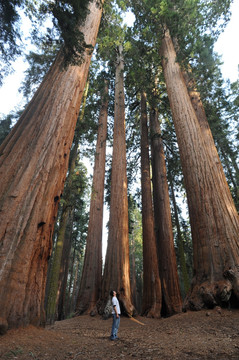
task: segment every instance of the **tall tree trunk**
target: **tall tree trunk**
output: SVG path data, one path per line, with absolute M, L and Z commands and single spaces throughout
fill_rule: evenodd
M 224 178 L 225 183 L 226 179 L 224 174 L 222 165 L 219 159 L 218 153 L 215 145 L 211 130 L 209 126 L 204 108 L 201 100 L 200 93 L 197 91 L 196 86 L 194 79 L 191 74 L 184 71 L 183 74 L 192 104 L 194 109 L 201 128 L 203 134 L 206 141 L 206 146 L 210 147 L 210 152 L 214 154 L 214 160 L 217 165 L 219 169 L 217 170 L 221 173 L 221 177 Z M 221 145 L 221 151 L 224 158 L 224 161 L 227 167 L 229 175 L 234 187 L 234 191 L 236 203 L 237 206 L 239 197 L 238 192 L 238 187 L 232 174 L 230 170 L 230 166 L 228 165 L 228 161 L 223 149 Z M 238 167 L 236 163 L 234 163 L 234 167 L 238 173 Z
M 130 276 L 129 253 L 128 214 L 127 182 L 126 169 L 126 150 L 125 127 L 125 112 L 124 89 L 124 83 L 123 76 L 124 64 L 122 52 L 122 46 L 119 46 L 118 51 L 117 58 L 115 82 L 115 95 L 114 126 L 113 153 L 112 162 L 111 191 L 108 244 L 105 262 L 100 305 L 100 312 L 106 312 L 107 304 L 109 297 L 110 290 L 113 289 L 118 292 L 122 308 L 128 315 L 133 315 L 134 307 L 131 302 Z
M 106 148 L 107 126 L 108 104 L 108 83 L 106 80 L 104 91 L 102 95 L 102 104 L 100 112 L 98 128 L 98 133 L 95 157 L 95 163 L 94 168 L 92 189 L 89 221 L 85 256 L 80 288 L 77 300 L 76 310 L 76 314 L 96 312 L 96 304 L 99 299 L 102 280 L 102 238 L 103 216 L 104 189 L 105 169 Z
M 66 306 L 65 308 L 66 300 L 66 294 L 68 275 L 69 269 L 70 255 L 71 251 L 72 237 L 73 215 L 73 211 L 69 214 L 66 229 L 62 255 L 61 261 L 61 265 L 58 284 L 58 288 L 57 299 L 56 303 L 58 311 L 57 312 L 57 319 L 58 321 L 62 320 L 66 318 Z
M 149 155 L 148 133 L 146 103 L 146 96 L 144 92 L 141 95 L 141 178 L 142 200 L 142 217 L 143 239 L 143 292 L 142 315 L 149 317 L 159 318 L 161 315 L 162 298 L 161 285 L 159 274 L 159 269 L 156 244 L 156 239 L 154 225 L 153 206 L 152 201 L 150 172 Z
M 179 219 L 177 205 L 175 197 L 173 185 L 173 182 L 170 178 L 170 186 L 172 199 L 174 211 L 176 227 L 177 229 L 177 243 L 179 254 L 179 261 L 182 275 L 184 291 L 185 295 L 187 294 L 190 288 L 190 284 L 189 277 L 187 269 L 185 254 L 185 250 L 184 249 L 182 233 L 181 231 Z
M 0 176 L 1 180 L 0 199 L 1 208 L 0 215 L 1 224 L 0 229 L 1 248 L 0 253 L 1 262 L 0 277 L 0 301 L 1 315 L 8 323 L 9 327 L 31 324 L 36 325 L 45 323 L 44 302 L 44 296 L 47 268 L 47 260 L 51 251 L 51 239 L 59 201 L 63 188 L 68 165 L 69 155 L 82 96 L 86 81 L 92 53 L 86 50 L 84 63 L 80 66 L 70 66 L 64 71 L 61 52 L 57 57 L 41 85 L 16 125 L 0 147 Z M 89 13 L 81 30 L 84 34 L 86 43 L 95 46 L 102 10 L 97 1 L 89 3 Z
M 162 285 L 163 307 L 162 311 L 167 315 L 171 315 L 182 311 L 182 301 L 180 291 L 176 257 L 174 246 L 174 242 L 172 225 L 170 204 L 167 179 L 166 165 L 160 126 L 158 118 L 158 111 L 151 108 L 150 117 L 151 141 L 152 165 L 153 195 L 154 203 L 154 213 L 156 237 L 158 254 L 159 268 L 159 273 Z
M 77 255 L 76 244 L 77 240 L 75 240 L 75 244 L 74 244 L 72 257 L 71 261 L 71 265 L 69 271 L 70 276 L 69 283 L 67 289 L 68 297 L 68 301 L 66 313 L 69 314 L 74 311 L 75 305 L 75 297 L 73 301 L 73 293 L 75 294 L 73 290 L 71 292 L 71 289 L 75 289 L 76 286 L 74 285 L 77 283 L 78 275 L 80 264 L 80 259 L 78 259 Z M 74 268 L 75 266 L 75 270 L 74 272 Z M 73 283 L 73 287 L 72 285 Z M 73 305 L 74 303 L 74 307 Z
M 134 233 L 134 229 L 130 240 L 130 265 L 131 263 L 130 280 L 131 291 L 132 297 L 132 301 L 138 312 L 138 308 L 137 303 L 138 303 L 137 298 L 137 293 L 136 278 L 136 274 L 135 255 L 135 244 Z
M 80 280 L 81 274 L 80 267 L 81 263 L 81 259 L 77 257 L 74 260 L 75 264 L 75 270 L 73 275 L 73 271 L 74 269 L 72 269 L 71 285 L 70 290 L 72 286 L 71 301 L 69 301 L 69 309 L 68 313 L 74 312 L 74 310 L 76 306 L 77 296 L 79 294 L 77 294 L 79 287 Z M 70 297 L 69 298 L 70 300 Z
M 191 289 L 185 303 L 185 308 L 199 309 L 225 303 L 229 301 L 232 291 L 239 300 L 239 247 L 238 243 L 239 223 L 239 218 L 223 173 L 221 169 L 221 164 L 214 151 L 211 147 L 211 142 L 205 133 L 206 128 L 200 126 L 189 96 L 179 65 L 176 61 L 176 55 L 170 35 L 166 30 L 161 49 L 163 69 L 171 108 L 177 136 L 187 195 L 192 233 L 194 257 L 194 277 Z
M 60 222 L 60 226 L 56 244 L 55 249 L 53 256 L 53 261 L 52 265 L 51 272 L 49 279 L 50 284 L 49 289 L 46 308 L 46 319 L 49 324 L 53 324 L 55 320 L 56 308 L 56 303 L 58 288 L 58 283 L 60 272 L 61 262 L 65 236 L 67 223 L 70 209 L 68 205 L 63 206 L 62 214 Z

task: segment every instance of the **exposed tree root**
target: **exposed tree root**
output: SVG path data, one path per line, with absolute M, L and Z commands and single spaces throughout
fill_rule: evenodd
M 225 271 L 223 275 L 224 279 L 220 281 L 210 282 L 211 281 L 206 281 L 200 284 L 192 285 L 191 289 L 188 294 L 184 301 L 183 308 L 184 311 L 189 310 L 200 310 L 204 308 L 212 308 L 216 306 L 226 307 L 230 307 L 230 301 L 231 297 L 236 298 L 236 304 L 239 308 L 239 273 L 237 267 L 234 269 L 230 269 Z

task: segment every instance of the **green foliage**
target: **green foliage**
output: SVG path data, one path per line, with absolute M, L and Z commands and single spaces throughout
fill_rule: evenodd
M 146 91 L 149 107 L 159 109 L 163 140 L 165 148 L 168 176 L 180 200 L 177 204 L 188 273 L 192 276 L 192 245 L 186 205 L 186 199 L 177 141 L 174 129 L 164 80 L 162 74 L 161 61 L 159 53 L 161 42 L 165 29 L 169 27 L 177 52 L 177 59 L 186 70 L 190 65 L 204 104 L 208 119 L 225 171 L 234 199 L 238 199 L 238 145 L 239 137 L 238 126 L 239 86 L 237 81 L 230 88 L 225 86 L 219 70 L 220 61 L 213 52 L 213 44 L 229 19 L 230 14 L 229 9 L 231 1 L 220 0 L 216 1 L 208 0 L 118 0 L 113 2 L 106 0 L 98 40 L 97 53 L 91 65 L 89 81 L 89 92 L 82 122 L 77 125 L 76 132 L 80 132 L 80 153 L 92 160 L 94 155 L 93 146 L 96 137 L 100 103 L 100 94 L 103 87 L 103 79 L 107 77 L 110 81 L 109 102 L 109 118 L 108 143 L 112 142 L 113 134 L 114 99 L 114 81 L 116 50 L 121 43 L 124 47 L 126 98 L 127 169 L 129 193 L 129 224 L 130 250 L 135 260 L 135 272 L 138 292 L 142 293 L 142 273 L 143 269 L 142 248 L 142 227 L 140 209 L 139 163 L 140 115 L 140 102 L 139 95 L 142 90 Z M 31 0 L 24 2 L 26 13 L 32 21 L 33 28 L 32 39 L 38 49 L 27 56 L 30 66 L 27 72 L 27 76 L 22 88 L 26 97 L 30 96 L 45 74 L 60 47 L 64 44 L 65 65 L 78 63 L 83 60 L 79 56 L 87 46 L 78 25 L 83 22 L 87 14 L 87 7 L 89 0 L 74 0 L 64 1 L 42 0 L 38 2 Z M 67 179 L 61 205 L 73 208 L 73 218 L 66 231 L 72 238 L 72 250 L 71 255 L 74 268 L 76 256 L 81 264 L 83 259 L 87 232 L 89 195 L 89 186 L 86 169 L 78 162 L 71 180 Z M 0 49 L 4 45 L 2 53 L 13 59 L 19 52 L 14 44 L 19 37 L 18 28 L 13 26 L 19 19 L 17 7 L 21 1 L 6 1 L 7 6 L 1 4 L 3 13 L 10 13 L 0 25 L 3 36 L 0 40 Z M 133 30 L 123 25 L 124 12 L 129 6 L 136 16 Z M 183 271 L 180 267 L 180 251 L 177 239 L 178 233 L 175 214 L 173 214 L 174 233 L 180 279 Z M 2 120 L 0 128 L 0 142 L 11 128 L 11 118 Z M 107 194 L 106 201 L 110 202 L 109 186 L 111 173 L 110 161 L 108 156 Z M 11 56 L 9 44 L 13 44 Z M 43 29 L 39 30 L 39 25 L 43 23 Z M 45 19 L 50 22 L 45 26 Z
M 65 184 L 63 195 L 58 213 L 58 221 L 55 230 L 55 234 L 56 238 L 54 250 L 51 257 L 52 263 L 48 280 L 49 286 L 49 291 L 47 297 L 46 314 L 47 312 L 47 321 L 51 323 L 54 322 L 56 307 L 56 298 L 58 286 L 58 282 L 60 271 L 60 267 L 64 242 L 67 237 L 71 237 L 72 252 L 76 252 L 82 256 L 84 251 L 87 233 L 88 213 L 86 197 L 87 199 L 89 196 L 89 183 L 87 175 L 87 169 L 81 162 L 77 161 L 75 169 L 68 174 Z
M 10 115 L 9 115 L 4 119 L 0 120 L 0 145 L 8 134 L 10 132 L 12 123 L 12 119 Z
M 62 49 L 64 56 L 64 66 L 66 67 L 70 64 L 78 65 L 84 61 L 83 54 L 86 48 L 90 51 L 93 50 L 91 44 L 86 44 L 83 33 L 80 30 L 80 25 L 84 24 L 88 11 L 88 5 L 90 0 L 63 0 L 59 1 L 49 0 L 42 0 L 38 1 L 32 0 L 6 0 L 1 2 L 0 7 L 1 14 L 0 29 L 0 52 L 1 66 L 0 85 L 1 85 L 3 76 L 8 74 L 11 69 L 10 64 L 18 56 L 22 54 L 23 44 L 21 41 L 21 32 L 20 21 L 23 14 L 29 18 L 31 22 L 31 41 L 37 45 L 40 43 L 53 47 L 58 48 L 63 44 Z
M 238 120 L 239 116 L 238 115 L 239 103 L 239 78 L 238 80 L 232 83 L 231 86 L 231 100 L 233 104 L 235 107 L 234 109 Z
M 104 61 L 110 62 L 114 63 L 116 59 L 116 51 L 118 46 L 124 42 L 124 39 L 126 27 L 123 26 L 123 20 L 121 15 L 117 8 L 115 3 L 107 0 L 104 4 L 102 19 L 98 38 L 98 42 L 97 53 L 98 57 Z
M 87 48 L 92 49 L 91 45 L 85 43 L 84 36 L 80 29 L 80 25 L 83 25 L 88 13 L 88 5 L 90 0 L 66 0 L 56 1 L 42 0 L 37 3 L 33 3 L 27 12 L 28 16 L 33 20 L 33 29 L 32 36 L 36 43 L 39 38 L 39 24 L 46 22 L 46 19 L 51 20 L 53 24 L 53 28 L 47 28 L 46 34 L 40 34 L 41 37 L 47 42 L 52 45 L 63 44 L 62 50 L 64 55 L 64 66 L 66 67 L 70 64 L 76 65 L 82 63 L 84 50 Z
M 51 46 L 43 44 L 42 52 L 37 53 L 32 51 L 25 57 L 28 62 L 29 66 L 25 73 L 25 78 L 19 90 L 23 93 L 24 97 L 29 101 L 35 91 L 40 83 L 42 82 L 44 77 L 49 69 L 50 66 L 54 60 L 56 56 L 57 51 L 59 50 L 59 46 Z
M 0 69 L 0 86 L 2 83 L 3 75 L 7 75 L 10 70 L 10 62 L 14 60 L 17 56 L 21 54 L 20 40 L 21 38 L 18 23 L 20 17 L 18 12 L 18 8 L 22 5 L 22 0 L 5 0 L 0 2 L 0 12 L 1 16 L 0 21 L 0 58 L 1 62 Z
M 68 66 L 70 64 L 80 64 L 84 60 L 82 56 L 86 48 L 93 50 L 91 45 L 85 43 L 83 33 L 79 29 L 79 24 L 83 24 L 85 20 L 88 13 L 88 6 L 89 0 L 67 0 L 56 1 L 50 6 L 50 10 L 54 16 L 53 21 L 54 25 L 59 28 L 64 44 L 63 50 L 65 61 L 65 66 Z

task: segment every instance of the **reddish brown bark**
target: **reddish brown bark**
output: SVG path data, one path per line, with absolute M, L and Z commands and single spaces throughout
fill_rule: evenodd
M 93 181 L 91 199 L 90 214 L 85 256 L 80 288 L 77 301 L 76 310 L 76 314 L 90 313 L 96 311 L 95 307 L 98 300 L 99 300 L 102 280 L 102 237 L 103 215 L 104 186 L 105 172 L 106 143 L 107 131 L 108 99 L 108 85 L 106 81 L 104 93 L 102 95 L 102 105 L 100 113 L 98 128 L 98 133 L 95 157 L 95 161 L 93 177 Z
M 239 300 L 239 247 L 238 243 L 239 225 L 239 218 L 223 173 L 220 162 L 211 146 L 211 142 L 206 134 L 207 130 L 201 128 L 187 90 L 179 65 L 176 61 L 176 54 L 168 31 L 166 31 L 162 44 L 162 60 L 165 79 L 176 131 L 179 147 L 187 195 L 192 233 L 194 257 L 194 277 L 190 293 L 186 300 L 185 308 L 200 309 L 205 306 L 209 307 L 227 302 L 230 298 L 232 291 Z
M 161 314 L 162 299 L 161 284 L 159 274 L 159 268 L 157 254 L 156 241 L 154 225 L 153 207 L 152 203 L 151 184 L 150 172 L 149 155 L 148 132 L 146 105 L 146 97 L 144 92 L 141 95 L 141 177 L 142 199 L 142 217 L 143 239 L 143 293 L 142 314 L 148 317 L 160 318 Z
M 214 141 L 212 134 L 206 115 L 200 95 L 199 91 L 197 90 L 196 85 L 194 79 L 190 73 L 183 72 L 183 74 L 192 104 L 199 122 L 201 130 L 204 136 L 206 145 L 211 153 L 214 159 L 215 164 L 218 166 L 218 170 L 221 174 L 222 179 L 224 178 L 225 183 L 227 182 L 224 173 L 222 165 L 219 159 L 218 153 Z M 236 206 L 239 198 L 239 194 L 237 190 L 237 185 L 231 171 L 230 167 L 228 163 L 228 158 L 225 154 L 223 149 L 221 147 L 221 152 L 224 159 L 224 163 L 226 164 L 228 173 L 229 173 L 231 181 L 234 187 L 235 198 Z M 233 167 L 238 170 L 236 162 Z
M 9 327 L 31 324 L 39 325 L 44 322 L 44 312 L 43 308 L 47 266 L 47 262 L 51 249 L 51 238 L 59 200 L 62 192 L 68 164 L 68 160 L 77 118 L 91 58 L 91 54 L 85 52 L 85 62 L 80 66 L 71 66 L 66 70 L 62 70 L 62 58 L 59 54 L 44 80 L 15 127 L 5 140 L 0 149 L 0 175 L 1 179 L 0 200 L 1 211 L 0 216 L 1 225 L 0 230 L 1 258 L 0 281 L 0 300 L 1 316 L 7 320 Z M 89 13 L 81 30 L 85 35 L 85 43 L 95 45 L 102 10 L 95 1 L 89 4 Z
M 166 167 L 163 144 L 157 110 L 151 108 L 150 117 L 151 141 L 152 170 L 154 209 L 155 228 L 158 254 L 159 270 L 160 280 L 161 278 L 163 302 L 164 306 L 163 311 L 165 315 L 171 315 L 182 311 L 182 301 L 180 291 L 176 257 L 174 246 L 174 242 L 172 225 L 170 204 L 167 179 Z
M 125 115 L 124 84 L 123 75 L 124 65 L 122 51 L 122 46 L 119 46 L 117 58 L 115 82 L 115 95 L 114 126 L 113 153 L 112 162 L 111 187 L 110 213 L 109 226 L 108 242 L 103 279 L 101 301 L 101 307 L 100 312 L 106 312 L 106 306 L 111 288 L 115 290 L 119 293 L 119 298 L 123 309 L 128 315 L 133 315 L 134 307 L 131 302 L 130 276 L 129 257 L 128 215 L 127 181 L 126 172 L 126 151 L 125 128 Z M 111 314 L 111 308 L 109 313 Z

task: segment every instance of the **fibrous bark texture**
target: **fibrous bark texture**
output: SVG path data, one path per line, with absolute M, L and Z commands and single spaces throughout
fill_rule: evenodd
M 178 141 L 187 195 L 192 233 L 194 258 L 194 277 L 190 292 L 185 302 L 185 308 L 198 309 L 215 306 L 217 304 L 224 304 L 228 302 L 232 293 L 239 301 L 239 274 L 238 270 L 239 262 L 239 244 L 238 240 L 239 228 L 239 218 L 232 199 L 219 159 L 216 155 L 209 140 L 207 127 L 201 127 L 190 99 L 180 67 L 176 60 L 176 56 L 169 32 L 166 31 L 161 50 L 164 74 Z
M 161 314 L 162 299 L 161 284 L 159 275 L 159 271 L 154 224 L 153 207 L 151 189 L 150 167 L 149 160 L 149 154 L 148 131 L 147 121 L 146 100 L 145 92 L 141 96 L 141 177 L 142 199 L 142 217 L 143 239 L 143 293 L 142 314 L 148 317 L 160 318 Z
M 115 82 L 115 96 L 114 131 L 112 165 L 111 182 L 111 189 L 110 212 L 109 225 L 108 244 L 105 262 L 100 307 L 100 312 L 106 312 L 107 302 L 109 296 L 110 290 L 114 290 L 118 292 L 122 308 L 127 314 L 132 315 L 134 311 L 134 307 L 131 302 L 130 276 L 129 257 L 128 215 L 127 181 L 126 172 L 126 151 L 125 128 L 125 110 L 123 74 L 124 66 L 122 51 L 122 46 L 119 46 L 117 60 Z
M 1 316 L 7 320 L 9 327 L 31 324 L 38 325 L 45 322 L 44 307 L 44 292 L 46 279 L 47 263 L 51 250 L 51 239 L 59 201 L 62 193 L 74 131 L 87 76 L 91 57 L 91 53 L 85 51 L 85 62 L 80 66 L 69 66 L 67 70 L 63 70 L 61 53 L 60 52 L 41 85 L 18 122 L 1 146 L 0 151 L 0 176 L 1 180 L 0 199 L 0 257 L 1 261 L 0 276 L 0 300 Z M 97 1 L 89 3 L 89 13 L 81 30 L 85 35 L 86 43 L 95 46 L 102 11 Z
M 180 292 L 179 281 L 177 270 L 176 254 L 175 254 L 171 215 L 167 178 L 166 167 L 163 144 L 157 110 L 151 108 L 150 117 L 151 141 L 152 169 L 153 191 L 155 227 L 159 267 L 159 273 L 161 281 L 164 310 L 163 308 L 164 315 L 171 315 L 182 311 L 182 301 Z
M 85 256 L 80 288 L 77 301 L 76 310 L 76 314 L 90 313 L 96 311 L 95 307 L 98 300 L 99 300 L 102 280 L 102 237 L 103 215 L 104 186 L 105 172 L 106 143 L 107 131 L 108 98 L 108 84 L 106 81 L 104 92 L 102 95 L 102 105 L 100 113 L 98 128 L 98 133 L 95 157 L 95 163 L 94 167 L 92 191 L 91 197 L 90 214 Z

